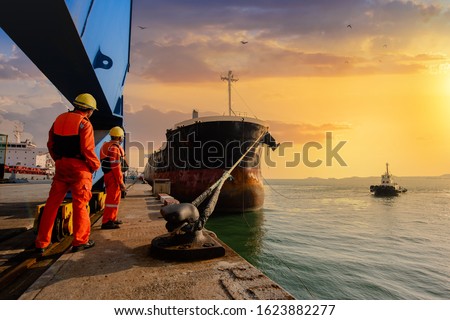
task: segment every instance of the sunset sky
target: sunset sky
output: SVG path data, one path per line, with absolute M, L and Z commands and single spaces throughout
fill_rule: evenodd
M 394 176 L 433 176 L 450 173 L 450 1 L 320 0 L 250 0 L 244 1 L 194 0 L 133 0 L 131 63 L 124 90 L 125 112 L 125 125 L 131 140 L 159 147 L 164 138 L 165 130 L 177 122 L 190 118 L 194 107 L 203 115 L 221 115 L 227 112 L 227 85 L 219 78 L 231 70 L 239 80 L 233 84 L 233 110 L 268 121 L 272 135 L 285 146 L 283 155 L 276 151 L 270 155 L 276 167 L 262 166 L 264 178 L 283 178 L 377 176 L 383 173 L 386 161 L 390 163 Z M 24 123 L 24 138 L 32 138 L 40 146 L 45 146 L 48 130 L 56 115 L 65 111 L 68 103 L 4 32 L 0 30 L 0 133 L 12 134 L 15 120 Z M 323 160 L 320 166 L 312 168 L 301 162 L 293 167 L 285 168 L 308 142 L 318 142 L 324 147 L 319 150 L 312 148 L 308 155 L 310 161 Z M 326 132 L 332 132 L 332 148 L 345 141 L 338 154 L 346 162 L 344 167 L 334 159 L 331 166 L 326 165 Z M 131 166 L 144 164 L 133 154 Z

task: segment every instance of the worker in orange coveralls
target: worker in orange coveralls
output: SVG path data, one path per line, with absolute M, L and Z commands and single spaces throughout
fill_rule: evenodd
M 101 163 L 104 174 L 104 180 L 106 192 L 105 207 L 102 219 L 102 229 L 115 229 L 119 228 L 122 221 L 117 219 L 118 212 L 122 191 L 126 191 L 126 187 L 124 183 L 123 175 L 123 171 L 125 171 L 125 156 L 124 151 L 120 144 L 123 142 L 124 136 L 124 132 L 122 128 L 117 126 L 111 129 L 110 132 L 111 140 L 104 143 L 101 149 L 100 154 Z
M 73 216 L 73 232 L 72 251 L 75 252 L 93 247 L 95 243 L 90 237 L 90 218 L 87 209 L 88 202 L 91 198 L 92 178 L 92 173 L 99 169 L 100 163 L 95 153 L 94 133 L 89 118 L 97 108 L 96 101 L 93 96 L 85 92 L 77 96 L 73 102 L 74 110 L 59 115 L 54 122 L 50 130 L 47 146 L 51 156 L 55 161 L 56 169 L 49 195 L 40 220 L 38 233 L 35 243 L 37 253 L 43 253 L 51 243 L 52 230 L 59 207 L 69 190 L 72 194 Z

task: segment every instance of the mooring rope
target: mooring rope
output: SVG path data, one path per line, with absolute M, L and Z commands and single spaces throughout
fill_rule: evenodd
M 203 228 L 207 220 L 212 213 L 220 193 L 222 187 L 227 178 L 231 176 L 231 173 L 237 166 L 245 157 L 255 146 L 268 131 L 267 130 L 262 132 L 262 133 L 258 138 L 235 163 L 232 167 L 223 174 L 221 178 L 212 185 L 193 201 L 192 204 L 197 207 L 209 196 L 210 196 L 213 191 L 214 193 L 204 211 L 202 212 L 200 217 L 196 224 L 197 226 L 197 231 Z M 273 255 L 286 267 L 291 271 L 300 282 L 312 299 L 316 299 L 315 297 L 300 277 L 300 276 L 295 273 L 277 254 L 272 252 Z M 280 193 L 271 187 L 271 185 L 267 183 L 267 181 L 263 176 L 263 179 L 266 183 L 270 187 L 276 192 L 288 199 L 295 199 L 293 198 L 289 198 Z M 245 217 L 244 210 L 243 206 L 242 217 L 244 220 L 248 227 L 250 227 L 250 225 Z
M 313 300 L 317 300 L 317 299 L 309 289 L 304 282 L 301 277 L 286 264 L 283 259 L 274 252 L 271 251 L 271 254 L 283 265 L 291 271 L 291 275 L 292 273 L 299 281 L 306 291 L 310 296 Z M 248 228 L 252 228 L 249 223 L 245 216 L 245 214 L 243 211 L 241 216 Z
M 284 266 L 288 268 L 291 272 L 300 282 L 310 296 L 313 300 L 317 300 L 317 299 L 312 293 L 303 281 L 300 276 L 289 267 L 276 253 L 271 252 Z
M 231 174 L 230 174 L 236 167 L 244 158 L 251 149 L 258 143 L 259 143 L 263 135 L 267 133 L 267 131 L 264 131 L 252 145 L 234 164 L 229 170 L 225 171 L 221 178 L 218 180 L 193 201 L 191 203 L 197 207 L 218 187 L 222 180 L 224 180 L 228 178 Z
M 309 289 L 299 275 L 292 270 L 284 261 L 284 260 L 279 257 L 276 253 L 272 252 L 271 252 L 281 263 L 282 264 L 290 270 L 300 282 L 312 299 L 316 300 L 316 298 Z M 268 183 L 268 181 L 261 175 L 265 183 L 265 184 L 269 186 L 271 190 L 278 194 L 287 199 L 294 200 L 296 200 L 296 198 L 294 198 L 288 197 L 278 191 L 272 187 L 272 185 Z M 248 226 L 248 222 L 245 220 L 247 224 Z
M 209 217 L 212 213 L 214 209 L 220 193 L 221 189 L 227 178 L 231 176 L 231 173 L 237 166 L 247 155 L 261 140 L 261 138 L 267 133 L 267 129 L 261 133 L 261 134 L 250 147 L 246 151 L 234 164 L 230 169 L 225 172 L 219 180 L 206 190 L 198 197 L 191 203 L 197 207 L 214 191 L 214 193 L 205 209 L 202 213 L 198 221 L 198 227 L 202 229 L 204 225 Z
M 285 195 L 281 193 L 272 187 L 272 185 L 268 183 L 268 181 L 264 178 L 265 177 L 261 175 L 266 185 L 269 186 L 270 189 L 279 195 L 287 199 L 293 200 L 297 200 L 297 198 L 289 197 L 288 197 Z

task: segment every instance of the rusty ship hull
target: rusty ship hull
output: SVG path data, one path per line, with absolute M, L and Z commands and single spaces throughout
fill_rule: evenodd
M 150 156 L 144 172 L 144 179 L 151 183 L 156 179 L 169 179 L 171 184 L 170 194 L 181 202 L 191 202 L 222 177 L 223 173 L 231 168 L 239 160 L 237 167 L 231 172 L 231 176 L 223 185 L 216 207 L 216 211 L 227 212 L 259 211 L 264 205 L 264 189 L 260 166 L 262 145 L 266 144 L 272 148 L 276 147 L 276 143 L 268 131 L 268 126 L 262 121 L 251 118 L 231 116 L 220 116 L 218 117 L 209 117 L 195 118 L 176 124 L 173 129 L 167 130 L 166 137 L 167 141 L 160 150 L 156 151 Z M 259 144 L 253 145 L 259 138 Z M 246 151 L 253 146 L 247 154 Z

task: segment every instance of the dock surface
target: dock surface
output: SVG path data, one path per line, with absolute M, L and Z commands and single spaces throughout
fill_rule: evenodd
M 166 221 L 160 215 L 161 202 L 151 194 L 151 186 L 138 182 L 129 188 L 128 195 L 120 203 L 119 218 L 124 222 L 119 229 L 101 230 L 101 219 L 92 226 L 91 239 L 97 243 L 94 248 L 74 253 L 69 249 L 18 299 L 23 300 L 166 300 L 225 300 L 229 299 L 244 300 L 289 300 L 295 298 L 240 256 L 225 244 L 225 256 L 208 260 L 189 262 L 179 262 L 159 260 L 150 256 L 150 246 L 152 239 L 167 233 L 165 226 Z

